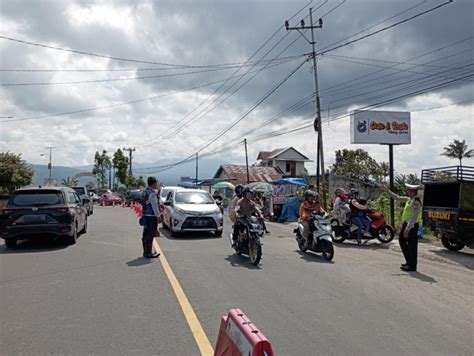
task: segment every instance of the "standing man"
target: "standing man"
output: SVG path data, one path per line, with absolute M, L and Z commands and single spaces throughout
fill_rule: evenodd
M 148 177 L 148 186 L 142 194 L 143 214 L 145 221 L 142 238 L 143 252 L 143 257 L 148 258 L 157 258 L 160 254 L 153 251 L 153 241 L 157 231 L 159 220 L 161 220 L 159 206 L 159 199 L 156 193 L 158 186 L 158 180 L 154 177 Z
M 405 204 L 402 215 L 402 225 L 400 230 L 399 241 L 400 246 L 406 261 L 407 262 L 399 267 L 404 271 L 416 271 L 417 269 L 418 232 L 419 226 L 422 226 L 422 213 L 421 215 L 422 206 L 421 199 L 417 196 L 420 185 L 415 185 L 405 184 L 406 190 L 406 196 L 399 196 L 391 191 L 385 186 L 380 186 L 380 189 L 394 199 L 405 202 Z

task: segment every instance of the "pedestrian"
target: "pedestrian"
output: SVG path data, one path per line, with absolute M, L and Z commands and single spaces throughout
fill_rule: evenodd
M 406 263 L 402 264 L 400 268 L 404 271 L 417 271 L 418 230 L 422 225 L 422 205 L 421 200 L 418 196 L 419 185 L 405 184 L 405 192 L 406 196 L 400 196 L 390 191 L 388 187 L 381 185 L 380 189 L 394 199 L 405 202 L 405 204 L 402 215 L 402 223 L 399 236 L 399 243 L 405 259 Z
M 158 188 L 158 180 L 154 177 L 148 177 L 148 186 L 142 194 L 144 224 L 142 237 L 143 257 L 148 258 L 155 258 L 159 257 L 160 253 L 153 252 L 153 242 L 157 231 L 158 225 L 161 221 L 159 205 L 159 198 L 156 192 Z

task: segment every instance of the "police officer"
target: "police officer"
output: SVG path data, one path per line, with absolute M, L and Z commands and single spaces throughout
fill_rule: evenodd
M 142 201 L 144 205 L 143 216 L 145 219 L 144 227 L 142 237 L 143 253 L 143 257 L 148 258 L 157 258 L 160 254 L 153 251 L 153 242 L 157 229 L 160 216 L 159 203 L 159 199 L 156 193 L 158 186 L 158 180 L 154 177 L 148 177 L 147 181 L 148 185 L 142 196 Z
M 399 267 L 404 271 L 417 271 L 418 232 L 418 228 L 422 225 L 422 205 L 421 200 L 418 196 L 419 185 L 405 184 L 406 190 L 406 196 L 399 196 L 391 191 L 385 186 L 380 186 L 381 190 L 389 195 L 393 199 L 405 202 L 405 204 L 402 215 L 402 220 L 403 222 L 400 230 L 399 241 L 400 246 L 406 261 L 407 262 Z

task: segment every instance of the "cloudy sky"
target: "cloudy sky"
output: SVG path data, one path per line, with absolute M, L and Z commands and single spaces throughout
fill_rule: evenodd
M 360 108 L 379 110 L 411 111 L 413 144 L 395 147 L 395 168 L 398 173 L 419 173 L 422 168 L 457 164 L 454 160 L 439 156 L 443 148 L 454 139 L 463 139 L 474 149 L 473 20 L 474 9 L 472 0 L 458 0 L 429 12 L 445 0 L 359 0 L 299 1 L 227 1 L 31 1 L 2 1 L 0 7 L 0 76 L 0 150 L 20 153 L 31 163 L 48 163 L 40 154 L 45 152 L 45 146 L 54 146 L 54 164 L 76 166 L 92 164 L 94 153 L 103 149 L 112 152 L 121 147 L 136 147 L 135 162 L 150 163 L 165 159 L 169 162 L 177 162 L 196 153 L 234 163 L 244 163 L 243 138 L 247 136 L 250 160 L 255 160 L 259 151 L 293 146 L 314 160 L 316 155 L 316 136 L 311 127 L 293 131 L 311 124 L 315 115 L 313 70 L 308 59 L 310 32 L 285 31 L 284 21 L 290 18 L 290 26 L 299 26 L 301 18 L 309 25 L 309 7 L 314 7 L 314 19 L 323 18 L 323 28 L 316 31 L 319 85 L 321 100 L 326 167 L 334 161 L 334 150 L 344 148 L 365 148 L 378 161 L 388 161 L 388 147 L 378 145 L 350 145 L 348 112 Z M 416 18 L 383 30 L 410 17 Z M 306 167 L 315 172 L 314 164 Z

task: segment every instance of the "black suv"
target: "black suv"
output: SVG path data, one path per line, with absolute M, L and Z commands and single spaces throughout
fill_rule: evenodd
M 64 238 L 65 242 L 69 244 L 75 244 L 79 233 L 85 233 L 87 230 L 87 214 L 85 206 L 91 201 L 87 197 L 81 200 L 73 189 L 64 187 L 48 187 L 46 188 L 24 188 L 16 190 L 10 197 L 8 203 L 2 210 L 0 217 L 0 237 L 4 239 L 7 247 L 11 248 L 16 246 L 18 240 L 22 239 L 43 237 L 46 235 L 51 235 L 55 238 Z
M 85 204 L 85 207 L 87 211 L 87 215 L 92 215 L 93 213 L 94 203 L 90 196 L 89 192 L 86 187 L 78 186 L 72 188 L 78 195 L 81 200 L 81 201 L 85 198 L 89 199 L 89 203 Z
M 126 206 L 130 206 L 133 202 L 137 203 L 141 203 L 142 190 L 130 190 L 132 191 L 127 191 L 125 197 L 125 202 Z

